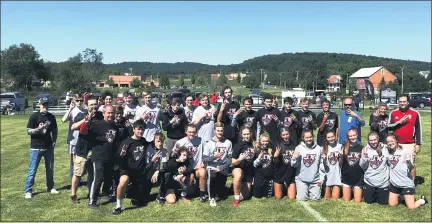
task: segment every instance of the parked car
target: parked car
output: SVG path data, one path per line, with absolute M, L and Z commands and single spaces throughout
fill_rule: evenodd
M 432 105 L 431 101 L 427 98 L 426 98 L 421 95 L 416 95 L 412 94 L 411 96 L 410 94 L 409 105 L 409 106 L 415 108 L 420 107 L 418 108 L 423 108 L 427 106 L 432 106 Z
M 262 97 L 263 92 L 259 89 L 252 89 L 251 91 L 251 95 L 261 95 Z
M 253 104 L 256 105 L 261 105 L 263 104 L 263 100 L 261 95 L 255 94 L 250 94 L 249 97 L 251 97 L 253 101 Z
M 19 92 L 4 92 L 6 93 L 1 93 L 1 97 L 0 95 L 1 101 L 1 111 L 3 115 L 6 110 L 6 108 L 17 111 L 22 111 L 28 106 L 28 102 L 24 95 Z
M 41 98 L 47 98 L 49 102 L 49 106 L 56 106 L 58 105 L 58 101 L 57 101 L 56 97 L 52 96 L 54 95 L 48 94 L 41 94 L 37 96 L 33 102 L 33 107 L 34 111 L 39 105 L 39 102 Z
M 152 92 L 152 103 L 155 104 L 160 104 L 161 102 L 161 93 L 159 92 Z

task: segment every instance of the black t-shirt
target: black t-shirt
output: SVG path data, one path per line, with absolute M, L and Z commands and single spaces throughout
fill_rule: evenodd
M 75 154 L 78 156 L 86 158 L 90 149 L 89 146 L 88 142 L 85 135 L 79 134 L 77 140 L 75 148 Z M 86 113 L 79 113 L 75 118 L 72 123 L 76 123 L 84 119 L 86 115 Z
M 38 134 L 31 135 L 31 138 L 30 147 L 34 149 L 53 149 L 53 140 L 50 134 L 54 131 L 58 131 L 55 116 L 48 112 L 41 113 L 40 111 L 33 113 L 30 117 L 28 121 L 27 128 L 34 129 L 38 128 L 40 123 L 47 123 L 49 124 L 47 129 L 45 133 L 43 133 L 43 130 L 40 130 Z
M 364 147 L 360 144 L 356 144 L 355 146 L 351 146 L 349 149 L 348 154 L 345 154 L 345 151 L 343 151 L 344 155 L 343 157 L 343 161 L 341 171 L 341 182 L 348 185 L 353 186 L 363 179 L 363 175 L 364 173 L 362 169 L 359 164 L 359 163 L 361 156 L 361 152 L 363 148 Z
M 237 121 L 237 125 L 239 128 L 239 129 L 243 127 L 244 126 L 250 128 L 252 131 L 252 136 L 254 140 L 256 137 L 256 123 L 254 122 L 255 116 L 256 111 L 252 110 L 248 111 L 244 110 L 243 112 L 239 113 L 239 114 L 236 119 Z
M 186 159 L 186 161 L 184 162 L 177 162 L 176 158 L 170 158 L 167 163 L 167 168 L 166 172 L 171 173 L 172 176 L 176 176 L 179 175 L 178 170 L 178 168 L 183 167 L 187 168 L 183 174 L 184 176 L 188 176 L 193 172 L 194 168 L 193 164 L 192 166 L 191 158 Z
M 232 101 L 226 105 L 224 109 L 221 121 L 224 125 L 224 137 L 228 139 L 231 139 L 236 137 L 237 129 L 237 127 L 232 127 L 231 124 L 233 117 L 233 116 L 238 109 L 240 109 L 240 105 L 237 101 Z M 221 105 L 220 105 L 217 110 L 215 114 L 214 115 L 216 121 L 217 117 L 220 111 Z
M 234 166 L 236 168 L 241 168 L 244 173 L 244 175 L 251 176 L 253 175 L 253 168 L 254 170 L 253 163 L 254 159 L 256 154 L 255 155 L 256 152 L 252 143 L 250 142 L 246 142 L 241 140 L 235 145 L 233 149 L 232 158 L 237 159 L 241 156 L 240 155 L 244 154 L 246 155 L 246 159 L 241 161 L 238 165 Z
M 121 142 L 126 139 L 130 136 L 129 129 L 130 128 L 126 127 L 126 119 L 124 118 L 120 119 L 122 120 L 116 121 L 114 123 L 118 129 L 118 137 L 116 141 L 117 143 L 117 148 L 118 148 Z
M 254 177 L 266 178 L 273 177 L 274 162 L 273 159 L 274 149 L 268 148 L 265 149 L 259 149 L 257 153 L 255 154 L 254 161 L 259 155 L 260 151 L 263 151 L 263 155 L 261 160 L 261 164 L 257 167 L 255 167 Z
M 88 130 L 88 139 L 92 147 L 92 160 L 97 161 L 106 162 L 112 159 L 116 151 L 116 140 L 118 140 L 118 129 L 114 122 L 108 122 L 104 120 L 98 120 L 91 124 Z
M 317 144 L 321 146 L 323 146 L 323 144 L 325 140 L 325 136 L 327 132 L 331 132 L 331 131 L 335 132 L 339 125 L 339 119 L 337 114 L 333 112 L 329 111 L 329 115 L 327 118 L 323 131 L 320 131 L 319 127 L 321 124 L 324 118 L 324 112 L 320 113 L 317 117 L 316 120 L 316 124 L 318 129 L 317 138 Z
M 278 131 L 280 123 L 281 123 L 281 112 L 277 109 L 273 107 L 272 107 L 268 109 L 267 108 L 263 108 L 259 109 L 256 113 L 255 122 L 259 123 L 260 127 L 260 134 L 264 132 L 265 130 L 270 136 L 270 141 L 274 147 L 277 143 L 277 140 L 279 135 L 279 131 Z
M 299 127 L 299 133 L 303 132 L 305 130 L 314 130 L 313 126 L 315 123 L 316 118 L 316 114 L 313 112 L 309 110 L 305 111 L 301 110 L 297 112 L 298 114 L 300 126 Z
M 167 137 L 171 139 L 180 139 L 186 136 L 185 130 L 185 126 L 189 123 L 188 118 L 185 113 L 183 109 L 179 109 L 175 114 L 170 108 L 168 111 L 163 113 L 162 126 L 163 130 L 167 132 Z M 178 118 L 176 122 L 171 124 L 170 122 L 176 114 Z
M 119 156 L 119 165 L 122 170 L 131 170 L 133 171 L 138 170 L 142 170 L 143 174 L 145 172 L 146 162 L 146 153 L 147 149 L 150 144 L 144 138 L 136 139 L 129 137 L 121 142 L 120 145 L 117 156 Z
M 274 158 L 274 178 L 276 182 L 281 183 L 291 183 L 291 181 L 295 175 L 295 170 L 296 169 L 291 166 L 291 157 L 293 156 L 296 146 L 292 143 L 290 141 L 286 142 L 283 142 L 279 144 L 279 145 L 281 149 L 280 154 L 278 157 Z
M 377 116 L 376 118 L 373 114 L 371 114 L 369 123 L 371 131 L 377 132 L 379 136 L 379 141 L 385 143 L 386 138 L 388 134 L 388 130 L 387 127 L 389 116 L 386 114 Z
M 281 127 L 286 128 L 287 128 L 290 134 L 290 140 L 295 146 L 299 144 L 300 142 L 300 136 L 298 131 L 300 123 L 299 124 L 299 119 L 298 115 L 296 111 L 291 109 L 289 111 L 284 108 L 281 113 L 282 114 L 282 118 L 281 119 L 282 123 Z M 296 120 L 294 121 L 291 116 L 295 116 Z

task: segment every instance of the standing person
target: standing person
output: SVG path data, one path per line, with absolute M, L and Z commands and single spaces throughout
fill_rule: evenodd
M 251 134 L 252 139 L 256 139 L 256 125 L 254 125 L 255 113 L 256 113 L 252 108 L 253 103 L 253 99 L 249 97 L 243 99 L 243 108 L 238 109 L 233 116 L 231 126 L 240 128 L 245 127 L 250 128 L 252 131 L 252 136 Z
M 54 187 L 54 148 L 56 143 L 58 131 L 57 123 L 54 115 L 48 112 L 48 107 L 49 103 L 48 99 L 45 97 L 40 99 L 39 103 L 40 109 L 39 111 L 32 114 L 28 120 L 27 129 L 27 134 L 30 135 L 30 160 L 29 167 L 25 183 L 25 199 L 32 199 L 32 188 L 36 174 L 41 158 L 43 157 L 45 161 L 47 191 L 54 195 L 59 193 Z
M 290 142 L 294 144 L 296 146 L 300 143 L 300 138 L 298 130 L 300 125 L 298 117 L 298 113 L 294 110 L 291 108 L 293 107 L 295 102 L 294 101 L 291 97 L 287 97 L 285 98 L 284 99 L 284 105 L 282 109 L 281 115 L 282 119 L 282 127 L 288 130 L 290 139 Z
M 229 140 L 224 138 L 224 124 L 219 122 L 215 123 L 215 135 L 212 140 L 209 141 L 205 144 L 203 154 L 203 160 L 205 163 L 207 170 L 207 186 L 208 192 L 210 199 L 210 206 L 214 207 L 217 206 L 216 201 L 216 194 L 222 199 L 225 195 L 224 190 L 226 187 L 227 176 L 229 171 L 229 166 L 231 165 L 232 157 L 232 144 Z
M 274 183 L 273 179 L 274 175 L 273 169 L 274 161 L 273 156 L 274 150 L 270 146 L 270 138 L 268 133 L 265 132 L 261 134 L 256 146 L 256 154 L 255 159 L 253 163 L 254 169 L 255 167 L 254 173 L 253 192 L 253 196 L 257 198 L 268 197 L 266 198 L 273 196 L 273 189 Z
M 80 95 L 75 95 L 70 104 L 70 108 L 62 118 L 62 122 L 65 123 L 65 122 L 69 122 L 68 130 L 67 143 L 70 156 L 70 169 L 69 167 L 70 178 L 72 179 L 73 175 L 74 163 L 75 156 L 76 158 L 75 148 L 79 133 L 79 130 L 72 130 L 72 123 L 73 125 L 75 119 L 78 115 L 87 113 L 87 110 L 83 108 L 83 99 Z
M 316 117 L 315 113 L 309 110 L 309 99 L 305 97 L 306 98 L 302 98 L 300 102 L 301 104 L 301 109 L 302 110 L 298 111 L 299 123 L 300 123 L 299 130 L 300 135 L 303 131 L 308 130 L 312 130 L 312 132 L 317 128 Z
M 204 202 L 207 200 L 206 196 L 206 176 L 205 167 L 202 159 L 203 153 L 203 149 L 205 142 L 201 137 L 197 137 L 197 127 L 192 124 L 188 124 L 186 128 L 186 137 L 183 138 L 177 141 L 170 156 L 175 158 L 179 156 L 178 152 L 179 148 L 184 147 L 189 149 L 190 162 L 191 162 L 194 177 L 198 178 L 198 182 L 200 190 L 200 202 Z M 189 200 L 184 192 L 181 199 L 185 200 Z M 190 184 L 193 182 L 194 178 L 191 178 Z
M 119 215 L 122 211 L 122 201 L 129 182 L 132 182 L 131 193 L 132 191 L 132 205 L 140 206 L 144 204 L 144 194 L 146 178 L 146 158 L 147 156 L 146 151 L 149 144 L 142 136 L 145 126 L 143 120 L 137 120 L 133 125 L 133 135 L 121 142 L 121 145 L 117 155 L 119 159 L 120 173 L 120 177 L 119 184 L 116 191 L 116 205 L 112 215 Z
M 321 199 L 321 187 L 323 183 L 325 176 L 325 172 L 324 163 L 322 157 L 322 147 L 318 146 L 315 142 L 314 143 L 312 130 L 305 130 L 302 134 L 302 141 L 296 148 L 293 156 L 291 160 L 291 165 L 296 168 L 296 175 L 295 179 L 297 192 L 296 199 L 301 201 L 308 200 L 317 200 Z
M 252 186 L 254 169 L 253 165 L 253 161 L 255 157 L 255 153 L 254 142 L 252 136 L 253 131 L 249 127 L 243 126 L 240 130 L 241 138 L 238 142 L 233 148 L 232 161 L 231 163 L 234 168 L 232 172 L 233 181 L 234 199 L 232 206 L 238 206 L 240 202 L 244 196 L 249 195 Z M 244 187 L 247 191 L 245 192 Z
M 388 132 L 387 124 L 388 124 L 389 115 L 386 114 L 387 109 L 387 105 L 385 103 L 381 102 L 378 106 L 378 108 L 374 113 L 370 115 L 369 126 L 370 124 L 370 130 L 378 133 L 380 142 L 385 143 Z
M 188 123 L 191 123 L 192 121 L 194 111 L 196 107 L 192 104 L 194 100 L 194 97 L 192 95 L 188 95 L 185 99 L 185 106 L 183 108 L 186 116 L 188 120 Z
M 330 110 L 330 102 L 325 99 L 321 101 L 322 112 L 318 115 L 316 121 L 316 125 L 318 126 L 317 143 L 318 145 L 323 146 L 326 137 L 325 137 L 327 132 L 334 132 L 336 137 L 336 139 L 338 139 L 339 127 L 339 119 L 337 114 L 331 111 Z
M 125 92 L 124 95 L 124 101 L 125 103 L 123 104 L 124 108 L 124 117 L 128 120 L 130 124 L 133 124 L 136 112 L 136 111 L 139 106 L 133 104 L 133 96 L 131 93 L 127 92 Z
M 221 93 L 225 96 L 221 104 L 214 115 L 217 121 L 222 123 L 224 127 L 223 134 L 224 132 L 224 138 L 228 139 L 230 141 L 234 144 L 235 144 L 238 138 L 238 130 L 237 126 L 233 126 L 231 125 L 233 118 L 234 114 L 240 109 L 240 106 L 238 102 L 232 100 L 232 97 L 233 91 L 230 86 L 227 86 L 223 88 Z
M 362 151 L 362 156 L 359 163 L 361 167 L 365 170 L 364 177 L 365 186 L 363 198 L 365 202 L 369 204 L 377 202 L 381 205 L 386 205 L 389 201 L 389 193 L 388 189 L 389 185 L 389 153 L 387 147 L 383 144 L 379 142 L 379 137 L 377 133 L 371 132 L 368 136 L 368 144 Z
M 342 163 L 341 172 L 341 177 L 343 200 L 346 201 L 350 201 L 352 197 L 352 193 L 354 196 L 354 201 L 359 204 L 362 200 L 364 180 L 364 172 L 359 163 L 361 156 L 361 152 L 363 147 L 358 141 L 358 131 L 355 129 L 350 129 L 346 134 L 346 139 L 343 145 L 343 155 L 340 161 Z
M 420 152 L 422 141 L 422 129 L 420 113 L 410 108 L 409 107 L 409 97 L 405 95 L 402 95 L 398 97 L 399 109 L 393 110 L 390 114 L 388 127 L 394 129 L 394 134 L 398 137 L 400 146 L 406 151 L 414 155 L 414 165 L 415 163 L 415 156 Z M 416 166 L 411 170 L 411 175 L 414 181 L 416 176 Z
M 218 95 L 215 93 L 213 93 L 211 97 L 211 102 L 212 104 L 216 104 L 217 103 Z
M 256 114 L 254 121 L 254 125 L 257 125 L 257 138 L 259 138 L 260 134 L 265 131 L 269 134 L 270 138 L 270 147 L 274 149 L 277 144 L 278 138 L 278 133 L 277 129 L 280 125 L 281 121 L 281 112 L 277 109 L 273 107 L 273 96 L 270 94 L 265 94 L 263 98 L 264 100 L 264 108 L 259 109 Z
M 359 145 L 361 142 L 361 127 L 365 126 L 365 121 L 362 116 L 361 113 L 352 110 L 353 104 L 353 100 L 349 97 L 344 99 L 344 104 L 345 110 L 341 111 L 339 121 L 340 125 L 339 130 L 339 143 L 342 144 L 345 142 L 347 133 L 350 129 L 356 129 L 358 133 L 358 138 L 357 138 Z
M 324 197 L 328 199 L 332 198 L 337 201 L 340 197 L 340 192 L 342 184 L 341 181 L 341 170 L 340 161 L 343 155 L 342 149 L 342 145 L 337 142 L 337 138 L 335 132 L 330 131 L 325 134 L 325 138 L 323 150 L 322 154 L 324 159 L 323 161 L 326 168 L 326 184 L 325 193 Z
M 183 109 L 180 108 L 181 101 L 176 97 L 170 104 L 171 104 L 163 114 L 162 129 L 166 132 L 167 136 L 167 140 L 166 144 L 167 146 L 168 154 L 171 154 L 174 146 L 178 140 L 186 136 L 185 129 L 186 125 L 189 123 Z
M 112 181 L 112 162 L 113 156 L 117 150 L 116 149 L 116 142 L 118 135 L 118 127 L 113 123 L 114 115 L 114 108 L 110 105 L 105 106 L 104 119 L 102 120 L 98 120 L 90 124 L 89 121 L 92 117 L 87 117 L 86 120 L 80 128 L 80 134 L 87 136 L 92 146 L 92 158 L 94 173 L 94 177 L 89 194 L 89 199 L 88 208 L 93 209 L 97 208 L 97 200 L 102 183 L 104 183 L 103 190 L 103 194 L 106 195 L 112 194 L 110 192 Z
M 88 191 L 92 190 L 91 189 L 92 182 L 94 178 L 93 167 L 92 169 L 93 164 L 91 160 L 91 146 L 89 143 L 89 138 L 85 135 L 79 134 L 80 127 L 84 122 L 88 121 L 90 125 L 97 120 L 102 120 L 103 116 L 101 112 L 98 111 L 97 99 L 93 96 L 88 97 L 88 109 L 86 113 L 81 113 L 77 115 L 71 127 L 73 131 L 78 131 L 78 136 L 75 149 L 76 155 L 74 162 L 74 176 L 72 177 L 71 190 L 71 197 L 72 203 L 80 203 L 76 195 L 79 183 L 83 175 L 88 171 L 87 180 Z
M 294 153 L 296 146 L 293 142 L 291 142 L 289 130 L 281 127 L 280 134 L 280 138 L 279 143 L 274 154 L 274 172 L 275 170 L 274 179 L 274 184 L 275 198 L 280 200 L 283 196 L 283 191 L 286 190 L 287 192 L 287 196 L 290 200 L 294 200 L 296 195 L 295 174 L 296 169 L 291 166 L 291 159 Z
M 408 209 L 415 209 L 426 204 L 428 202 L 423 194 L 420 199 L 416 201 L 414 196 L 415 192 L 415 186 L 414 181 L 410 175 L 410 170 L 414 167 L 412 154 L 408 153 L 402 149 L 398 142 L 397 136 L 393 135 L 388 135 L 386 139 L 389 150 L 390 157 L 389 158 L 390 169 L 389 204 L 391 206 L 397 206 L 399 202 L 399 197 L 401 193 L 404 197 L 405 203 Z
M 204 140 L 210 140 L 213 138 L 214 134 L 214 118 L 215 108 L 209 105 L 209 96 L 205 94 L 201 94 L 200 96 L 200 100 L 201 106 L 197 107 L 194 112 L 192 120 L 192 123 L 197 126 L 198 130 L 198 136 Z
M 358 110 L 359 112 L 360 106 L 361 99 L 359 94 L 355 94 L 357 95 L 354 97 L 354 108 L 357 112 Z
M 109 92 L 105 92 L 107 93 L 104 93 L 102 97 L 104 104 L 99 107 L 99 111 L 103 113 L 104 113 L 105 107 L 106 106 L 112 105 L 113 95 Z
M 120 145 L 122 141 L 126 139 L 130 136 L 131 131 L 133 135 L 133 129 L 128 122 L 124 116 L 124 107 L 120 105 L 116 107 L 115 112 L 114 123 L 117 127 L 118 128 L 118 132 L 115 149 L 116 148 L 120 148 Z M 112 193 L 113 191 L 112 197 L 116 197 L 116 190 L 119 183 L 120 176 L 120 172 L 119 167 L 118 160 L 119 159 L 115 158 L 112 160 L 113 172 L 113 177 Z M 114 150 L 113 152 L 118 152 Z
M 144 120 L 146 127 L 144 131 L 143 136 L 147 141 L 151 143 L 154 139 L 154 135 L 159 132 L 162 132 L 160 123 L 162 119 L 162 112 L 160 108 L 152 103 L 152 95 L 151 91 L 146 91 L 142 92 L 142 97 L 143 105 L 137 109 L 135 116 L 135 120 L 139 120 L 140 119 Z

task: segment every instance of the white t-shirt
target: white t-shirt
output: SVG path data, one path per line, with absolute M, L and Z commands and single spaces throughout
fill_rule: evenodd
M 213 138 L 214 134 L 214 119 L 212 111 L 211 113 L 211 108 L 210 106 L 207 110 L 201 106 L 200 106 L 195 109 L 195 110 L 193 114 L 192 122 L 194 122 L 198 120 L 203 114 L 206 114 L 206 117 L 202 119 L 198 126 L 198 136 L 204 140 L 208 141 L 209 140 Z

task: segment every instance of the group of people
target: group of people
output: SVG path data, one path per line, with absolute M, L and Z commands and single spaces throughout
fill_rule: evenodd
M 242 201 L 251 197 L 274 197 L 279 200 L 285 196 L 292 200 L 339 199 L 370 203 L 397 205 L 402 194 L 408 208 L 414 209 L 427 203 L 425 196 L 415 201 L 415 159 L 422 142 L 420 114 L 408 106 L 408 97 L 402 94 L 399 98 L 400 108 L 393 111 L 388 116 L 386 104 L 380 104 L 377 110 L 370 117 L 370 132 L 365 143 L 361 143 L 361 129 L 366 123 L 360 112 L 353 110 L 353 99 L 348 97 L 344 99 L 344 108 L 339 115 L 330 110 L 330 103 L 325 100 L 321 101 L 322 112 L 317 115 L 309 109 L 309 102 L 307 98 L 300 99 L 301 109 L 293 110 L 294 101 L 291 97 L 284 98 L 282 110 L 275 108 L 272 95 L 263 95 L 264 107 L 256 111 L 252 110 L 253 99 L 249 98 L 242 99 L 243 106 L 232 100 L 233 89 L 226 87 L 222 88 L 223 101 L 217 108 L 209 102 L 210 98 L 205 93 L 199 96 L 199 106 L 193 106 L 194 96 L 186 96 L 183 105 L 180 99 L 172 99 L 164 109 L 151 103 L 151 91 L 142 92 L 142 106 L 132 104 L 132 95 L 125 93 L 123 106 L 112 106 L 112 95 L 104 94 L 105 106 L 99 106 L 96 98 L 90 96 L 85 106 L 81 97 L 77 95 L 61 122 L 69 122 L 68 146 L 70 155 L 71 199 L 73 203 L 79 203 L 76 193 L 83 175 L 88 173 L 88 207 L 95 210 L 99 198 L 106 200 L 117 199 L 113 214 L 122 213 L 122 202 L 125 196 L 130 197 L 133 206 L 143 206 L 150 202 L 150 192 L 153 187 L 160 187 L 156 200 L 159 204 L 174 203 L 180 199 L 186 202 L 197 196 L 201 202 L 209 201 L 211 206 L 217 206 L 217 200 L 227 198 L 226 182 L 229 175 L 233 178 L 232 188 L 234 196 L 233 206 L 238 206 Z M 35 112 L 29 119 L 27 130 L 31 138 L 30 165 L 26 182 L 26 198 L 32 198 L 32 186 L 40 158 L 44 157 L 47 170 L 47 189 L 52 193 L 59 193 L 54 187 L 53 175 L 54 157 L 53 152 L 57 139 L 57 125 L 55 117 L 48 112 L 48 104 L 41 100 L 39 112 Z

